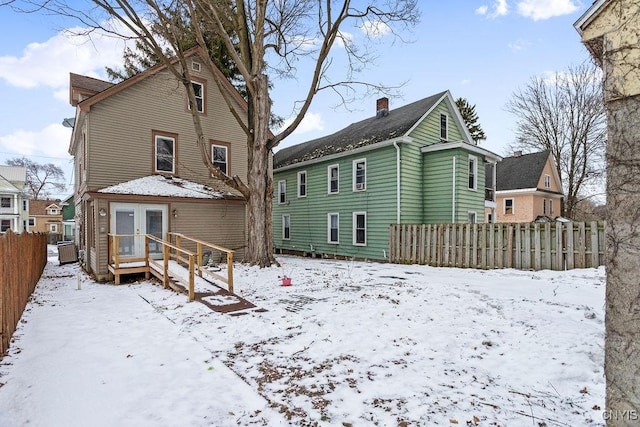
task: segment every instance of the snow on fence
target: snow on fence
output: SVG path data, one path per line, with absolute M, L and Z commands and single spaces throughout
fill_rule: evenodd
M 39 233 L 35 234 L 29 233 L 15 234 L 10 231 L 0 237 L 0 360 L 5 353 L 9 346 L 11 336 L 15 330 L 30 296 L 33 292 L 47 262 L 47 235 Z
M 586 222 L 518 223 L 496 224 L 391 224 L 390 229 L 390 263 L 409 263 L 468 268 L 490 269 L 495 268 L 513 268 L 527 270 L 540 270 L 544 269 L 559 270 L 604 266 L 605 234 L 605 221 Z

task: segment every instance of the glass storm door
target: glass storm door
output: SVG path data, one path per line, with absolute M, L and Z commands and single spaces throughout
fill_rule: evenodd
M 111 221 L 110 228 L 111 232 L 120 235 L 118 248 L 120 256 L 143 257 L 145 252 L 144 244 L 145 244 L 144 234 L 150 234 L 162 239 L 165 235 L 168 228 L 167 205 L 161 205 L 123 203 L 112 203 L 110 208 L 111 210 Z M 162 247 L 157 242 L 151 241 L 149 247 L 151 254 L 162 254 Z

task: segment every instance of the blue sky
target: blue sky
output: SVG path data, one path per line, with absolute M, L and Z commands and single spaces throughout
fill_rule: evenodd
M 563 70 L 589 58 L 572 25 L 592 3 L 584 0 L 420 0 L 421 21 L 413 31 L 402 36 L 410 43 L 403 44 L 383 31 L 372 46 L 377 57 L 374 63 L 358 76 L 361 80 L 393 86 L 405 83 L 399 90 L 401 96 L 390 99 L 391 109 L 447 89 L 456 97 L 465 97 L 474 105 L 487 137 L 482 146 L 501 155 L 507 155 L 507 146 L 514 140 L 515 118 L 503 110 L 514 91 L 525 86 L 532 76 L 542 76 Z M 73 183 L 71 159 L 67 151 L 71 131 L 61 126 L 62 118 L 74 116 L 74 110 L 68 103 L 69 71 L 105 79 L 104 66 L 118 66 L 124 42 L 111 38 L 94 35 L 91 40 L 68 36 L 63 29 L 80 26 L 78 22 L 39 14 L 18 14 L 7 7 L 0 7 L 0 155 L 0 164 L 9 158 L 25 155 L 35 161 L 59 164 L 65 172 L 67 184 Z M 369 117 L 375 113 L 376 94 L 371 94 L 346 108 L 334 106 L 340 101 L 328 91 L 316 97 L 306 118 L 298 131 L 284 141 L 282 147 L 332 133 L 353 122 Z M 274 112 L 285 117 L 291 116 L 294 101 L 304 97 L 307 82 L 304 64 L 300 64 L 298 79 L 274 80 Z M 364 36 L 362 28 L 346 27 L 342 30 L 357 43 Z M 338 49 L 333 70 L 338 78 L 345 67 Z M 67 194 L 56 195 L 62 198 L 73 190 L 68 184 Z

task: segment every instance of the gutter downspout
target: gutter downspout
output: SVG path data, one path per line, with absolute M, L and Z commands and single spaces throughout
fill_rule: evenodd
M 396 223 L 399 224 L 401 219 L 401 209 L 400 184 L 400 148 L 397 141 L 393 141 L 393 145 L 396 149 L 396 158 L 397 190 L 397 206 Z
M 452 223 L 455 223 L 456 197 L 456 156 L 454 155 L 452 159 L 453 159 L 452 168 Z

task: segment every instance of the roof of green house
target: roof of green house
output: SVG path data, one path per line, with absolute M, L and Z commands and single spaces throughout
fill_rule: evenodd
M 550 151 L 546 150 L 538 153 L 524 154 L 519 156 L 507 157 L 497 164 L 496 175 L 496 187 L 497 191 L 502 191 L 531 188 L 536 188 L 550 153 Z
M 274 154 L 274 169 L 305 161 L 310 160 L 341 152 L 349 151 L 361 147 L 403 136 L 432 108 L 444 97 L 448 91 L 444 91 L 423 99 L 352 124 L 333 134 L 285 148 Z

